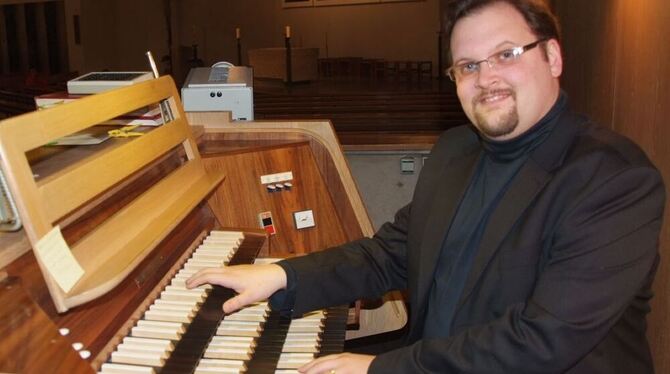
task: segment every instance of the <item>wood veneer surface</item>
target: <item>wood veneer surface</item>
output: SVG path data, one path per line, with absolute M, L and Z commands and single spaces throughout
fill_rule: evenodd
M 668 144 L 670 129 L 667 124 L 670 113 L 670 50 L 667 46 L 667 41 L 670 36 L 670 2 L 663 0 L 651 0 L 643 1 L 627 0 L 607 1 L 553 0 L 553 4 L 563 24 L 564 73 L 561 80 L 571 99 L 573 107 L 587 114 L 600 123 L 631 138 L 641 146 L 661 172 L 666 183 L 666 190 L 670 184 L 670 148 Z M 667 260 L 670 254 L 670 203 L 666 203 L 664 224 L 660 237 L 661 262 L 654 283 L 654 297 L 651 302 L 652 309 L 648 319 L 648 336 L 657 373 L 670 373 L 670 267 Z
M 291 145 L 244 152 L 238 151 L 220 155 L 203 157 L 207 171 L 222 170 L 227 177 L 226 183 L 210 198 L 210 204 L 223 226 L 258 227 L 259 223 L 258 213 L 269 211 L 273 213 L 273 219 L 277 234 L 270 237 L 270 257 L 284 257 L 302 254 L 343 243 L 348 240 L 334 206 L 334 202 L 320 173 L 307 143 L 299 143 Z M 270 193 L 260 181 L 260 176 L 288 171 L 293 172 L 293 187 L 289 190 Z M 312 209 L 317 227 L 297 230 L 292 213 Z M 220 214 L 220 212 L 235 212 L 235 214 Z
M 246 152 L 260 150 L 265 148 L 290 147 L 294 144 L 304 142 L 308 144 L 318 171 L 327 188 L 327 192 L 335 203 L 334 208 L 346 236 L 347 240 L 355 240 L 360 238 L 364 235 L 344 186 L 342 178 L 335 165 L 331 155 L 323 144 L 311 137 L 298 133 L 274 133 L 270 131 L 261 133 L 246 132 L 234 133 L 207 133 L 203 139 L 201 152 L 205 158 L 215 157 L 221 154 L 228 154 L 238 152 Z
M 57 314 L 32 251 L 25 254 L 7 267 L 8 274 L 21 279 L 22 285 L 33 301 L 37 303 L 56 327 L 67 327 L 71 332 L 67 338 L 71 343 L 80 342 L 92 353 L 92 358 L 96 357 L 122 326 L 131 316 L 139 304 L 145 300 L 154 286 L 173 265 L 183 252 L 201 232 L 213 229 L 215 225 L 215 219 L 206 205 L 202 205 L 198 209 L 191 213 L 173 233 L 169 236 L 120 284 L 107 294 L 86 304 L 74 308 L 63 314 Z

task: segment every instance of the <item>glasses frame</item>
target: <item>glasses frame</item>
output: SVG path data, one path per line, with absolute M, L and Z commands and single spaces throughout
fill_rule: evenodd
M 507 53 L 511 53 L 513 57 L 509 60 L 511 65 L 518 60 L 524 53 L 535 48 L 540 44 L 549 40 L 551 38 L 543 38 L 523 46 L 519 46 L 502 50 L 495 53 L 482 60 L 465 62 L 455 65 L 453 65 L 445 70 L 446 75 L 454 82 L 457 82 L 459 74 L 456 73 L 457 69 L 464 67 L 464 66 L 473 64 L 477 66 L 476 70 L 467 76 L 480 72 L 482 63 L 486 62 L 489 68 L 494 68 L 501 60 L 499 57 Z

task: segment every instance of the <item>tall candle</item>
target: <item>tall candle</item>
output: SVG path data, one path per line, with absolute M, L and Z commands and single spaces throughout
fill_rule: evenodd
M 241 32 L 239 27 L 237 28 L 236 29 L 236 39 L 240 39 L 241 35 Z
M 285 26 L 285 36 L 286 38 L 290 38 L 291 36 L 291 31 L 290 26 Z

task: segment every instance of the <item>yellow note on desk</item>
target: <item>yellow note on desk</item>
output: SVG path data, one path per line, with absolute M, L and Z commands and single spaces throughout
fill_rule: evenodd
M 65 241 L 60 230 L 59 226 L 56 226 L 36 243 L 36 250 L 43 264 L 52 277 L 65 292 L 69 292 L 76 283 L 83 275 L 84 271 L 73 255 L 69 247 Z

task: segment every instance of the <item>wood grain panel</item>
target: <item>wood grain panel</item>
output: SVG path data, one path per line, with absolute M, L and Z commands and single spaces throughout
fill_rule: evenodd
M 576 0 L 553 1 L 563 23 L 564 45 L 568 65 L 563 80 L 564 85 L 573 99 L 573 105 L 637 142 L 645 151 L 660 170 L 667 185 L 670 181 L 670 148 L 667 140 L 670 136 L 670 130 L 666 124 L 670 114 L 670 50 L 667 46 L 667 41 L 670 36 L 670 2 L 663 0 L 647 0 L 643 2 L 632 0 L 602 1 L 587 2 Z M 657 373 L 670 373 L 670 267 L 667 260 L 670 255 L 670 209 L 666 203 L 666 213 L 660 239 L 660 251 L 662 260 L 654 284 L 655 296 L 651 303 L 652 311 L 649 317 L 648 335 Z
M 259 228 L 259 213 L 267 211 L 272 212 L 277 234 L 270 237 L 270 257 L 284 257 L 302 254 L 346 242 L 347 239 L 325 182 L 320 173 L 307 143 L 303 142 L 291 145 L 233 152 L 226 154 L 204 156 L 205 167 L 210 172 L 223 172 L 227 177 L 226 181 L 208 201 L 222 226 L 249 227 Z M 271 193 L 260 182 L 260 176 L 289 171 L 293 173 L 293 187 L 289 190 Z M 297 230 L 293 220 L 293 212 L 299 211 L 312 209 L 317 227 Z
M 220 152 L 233 152 L 237 150 L 247 150 L 260 147 L 274 147 L 293 144 L 302 141 L 308 143 L 319 171 L 325 182 L 332 200 L 336 202 L 334 206 L 348 240 L 354 240 L 370 234 L 365 234 L 357 217 L 350 198 L 344 185 L 344 181 L 335 165 L 331 155 L 324 145 L 313 138 L 300 133 L 280 133 L 266 132 L 262 133 L 246 132 L 238 133 L 206 133 L 201 148 L 201 153 L 210 155 Z
M 619 1 L 618 20 L 622 28 L 618 36 L 619 40 L 616 77 L 617 81 L 614 118 L 614 129 L 630 137 L 640 144 L 661 171 L 667 184 L 670 180 L 670 150 L 667 144 L 669 134 L 666 123 L 670 113 L 670 94 L 668 90 L 670 71 L 666 60 L 670 57 L 667 46 L 667 40 L 670 35 L 670 6 L 666 0 L 647 0 L 642 7 L 640 2 L 629 0 Z M 648 334 L 657 372 L 662 373 L 670 372 L 670 269 L 667 260 L 661 262 L 654 285 L 655 297 L 652 301 L 652 312 L 649 318 L 649 327 Z M 666 204 L 665 224 L 662 231 L 660 252 L 663 260 L 670 256 L 669 227 L 670 217 Z
M 200 233 L 213 229 L 217 223 L 207 205 L 203 204 L 188 216 L 177 229 L 158 245 L 156 249 L 119 285 L 115 289 L 104 296 L 86 304 L 72 309 L 64 314 L 57 313 L 43 279 L 37 263 L 32 251 L 25 254 L 7 267 L 8 275 L 21 279 L 23 288 L 34 302 L 44 311 L 53 324 L 48 324 L 41 328 L 48 330 L 65 327 L 71 332 L 67 337 L 69 344 L 80 341 L 92 354 L 93 360 L 115 336 L 118 330 L 130 319 L 137 307 L 147 299 L 154 286 L 171 268 L 184 251 Z M 40 372 L 51 372 L 46 370 Z
M 616 59 L 616 36 L 618 25 L 616 18 L 617 7 L 615 2 L 609 1 L 596 1 L 564 0 L 555 2 L 554 7 L 562 23 L 562 36 L 564 67 L 561 83 L 564 90 L 568 93 L 572 107 L 578 112 L 587 113 L 595 120 L 604 126 L 611 127 L 614 95 Z
M 345 230 L 350 240 L 356 239 L 362 236 L 371 236 L 374 232 L 368 215 L 346 160 L 343 155 L 342 148 L 329 121 L 259 121 L 245 122 L 241 127 L 239 123 L 231 123 L 229 114 L 223 112 L 202 112 L 198 113 L 188 113 L 189 122 L 193 125 L 204 126 L 206 139 L 217 139 L 242 140 L 251 142 L 261 141 L 267 144 L 279 144 L 284 143 L 289 139 L 307 139 L 313 152 L 320 171 L 326 179 L 333 200 L 337 202 L 336 210 L 345 226 Z
M 4 306 L 0 311 L 0 334 L 4 337 L 0 341 L 0 371 L 15 373 L 42 373 L 46 372 L 59 373 L 94 373 L 93 369 L 72 348 L 69 339 L 60 335 L 56 327 L 38 305 L 34 303 L 21 287 L 20 281 L 16 278 L 9 278 L 0 282 L 0 305 Z
M 654 1 L 648 1 L 646 6 L 640 6 L 639 2 L 621 1 L 619 7 L 621 30 L 618 39 L 616 63 L 617 67 L 616 76 L 617 83 L 614 112 L 614 129 L 630 137 L 643 147 L 651 157 L 654 152 L 655 125 L 653 120 L 655 116 L 659 74 L 658 57 L 655 46 L 660 44 L 657 28 L 650 25 L 658 25 L 653 5 Z

